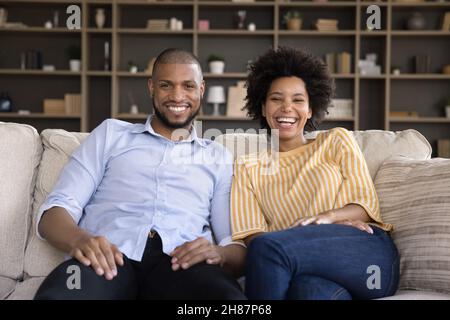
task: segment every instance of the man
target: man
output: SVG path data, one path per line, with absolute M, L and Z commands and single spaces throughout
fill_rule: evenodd
M 155 115 L 148 118 L 146 124 L 132 124 L 117 120 L 106 120 L 91 133 L 83 144 L 74 152 L 54 188 L 40 209 L 37 226 L 37 234 L 57 248 L 69 254 L 73 258 L 64 262 L 51 272 L 37 292 L 35 299 L 246 299 L 232 275 L 241 275 L 245 251 L 241 245 L 230 241 L 229 200 L 232 175 L 232 158 L 224 147 L 211 141 L 198 138 L 192 123 L 200 108 L 205 89 L 201 68 L 197 58 L 188 52 L 176 49 L 168 49 L 160 54 L 155 61 L 152 77 L 148 82 L 149 91 L 153 101 Z M 67 280 L 70 275 L 66 271 L 73 264 L 81 269 L 80 289 L 67 287 Z M 212 244 L 212 231 L 219 246 Z

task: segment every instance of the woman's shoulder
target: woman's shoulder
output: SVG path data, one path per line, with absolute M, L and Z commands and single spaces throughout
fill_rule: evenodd
M 319 138 L 324 142 L 328 141 L 332 144 L 334 144 L 339 141 L 348 141 L 348 140 L 353 138 L 353 137 L 352 133 L 348 130 L 342 127 L 336 127 L 325 131 L 323 131 L 317 134 L 317 138 Z
M 256 152 L 248 154 L 241 155 L 236 158 L 236 164 L 239 165 L 243 165 L 248 168 L 261 165 L 262 161 L 268 157 L 268 153 L 266 149 L 262 151 Z

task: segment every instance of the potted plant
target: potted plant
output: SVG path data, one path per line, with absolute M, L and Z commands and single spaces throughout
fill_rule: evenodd
M 283 20 L 288 30 L 293 30 L 297 31 L 301 29 L 302 25 L 302 16 L 300 12 L 296 10 L 290 10 L 286 12 L 287 13 L 283 16 Z
M 208 61 L 210 72 L 214 74 L 220 74 L 224 73 L 225 64 L 225 60 L 223 56 L 218 55 L 214 54 L 212 54 L 208 57 Z
M 69 60 L 69 62 L 70 70 L 76 72 L 80 71 L 81 67 L 81 49 L 79 45 L 72 45 L 68 47 L 67 52 Z

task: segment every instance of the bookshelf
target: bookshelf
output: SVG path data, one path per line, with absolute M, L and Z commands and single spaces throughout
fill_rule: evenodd
M 246 65 L 271 46 L 286 45 L 307 48 L 313 53 L 323 57 L 330 52 L 349 52 L 352 57 L 350 74 L 333 74 L 337 87 L 337 98 L 353 99 L 354 105 L 353 116 L 326 120 L 321 128 L 340 126 L 353 130 L 381 129 L 390 130 L 417 129 L 427 137 L 435 150 L 438 139 L 450 138 L 450 120 L 444 116 L 444 106 L 450 95 L 450 75 L 441 73 L 443 66 L 450 64 L 450 31 L 440 30 L 443 15 L 450 10 L 450 1 L 399 2 L 395 1 L 265 1 L 243 2 L 194 0 L 190 1 L 106 0 L 50 0 L 42 1 L 20 0 L 0 0 L 0 7 L 8 9 L 8 21 L 18 21 L 28 24 L 26 28 L 0 28 L 0 41 L 11 44 L 0 49 L 0 91 L 9 91 L 14 107 L 13 113 L 0 113 L 0 121 L 11 121 L 28 123 L 40 130 L 50 127 L 76 131 L 90 131 L 104 119 L 111 117 L 141 123 L 152 110 L 146 84 L 149 74 L 144 72 L 149 60 L 167 47 L 180 47 L 191 51 L 200 58 L 207 86 L 220 85 L 229 87 L 246 78 Z M 56 116 L 42 114 L 42 99 L 47 98 L 62 98 L 66 92 L 80 92 L 82 96 L 82 111 L 80 116 Z M 231 128 L 258 128 L 258 122 L 243 118 L 232 118 L 225 116 L 225 105 L 221 105 L 223 116 L 215 117 L 209 115 L 212 109 L 205 101 L 202 114 L 198 119 L 203 121 L 203 128 L 215 127 L 222 131 Z M 42 50 L 44 63 L 55 65 L 57 71 L 24 70 L 20 68 L 20 53 L 28 49 Z M 153 31 L 146 28 L 147 19 L 169 19 L 174 16 L 183 21 L 183 29 L 178 31 L 165 30 Z M 358 69 L 358 61 L 370 53 L 376 53 L 382 70 L 380 75 L 362 75 Z M 64 29 L 65 9 L 70 4 L 79 4 L 82 14 L 81 30 Z M 70 44 L 80 44 L 82 51 L 82 67 L 80 72 L 70 72 L 65 51 Z M 367 6 L 379 5 L 381 12 L 381 30 L 368 31 L 365 26 Z M 302 13 L 302 29 L 298 31 L 287 30 L 282 22 L 285 12 L 295 9 Z M 213 53 L 219 53 L 226 58 L 225 74 L 210 74 L 206 58 Z M 417 31 L 405 30 L 404 23 L 412 13 L 420 11 L 426 19 L 426 29 Z M 429 74 L 416 74 L 412 63 L 413 55 L 429 55 L 431 60 Z M 255 23 L 256 31 L 235 30 L 234 17 L 237 10 L 245 10 L 247 14 L 246 23 Z M 319 19 L 339 19 L 339 31 L 318 31 L 313 28 L 314 20 Z M 111 70 L 103 70 L 104 41 L 110 43 Z M 95 13 L 99 7 L 105 10 L 106 18 L 104 28 L 96 28 Z M 52 19 L 53 11 L 59 11 L 59 27 L 46 30 L 44 22 Z M 417 111 L 418 117 L 390 117 L 390 111 Z M 129 114 L 130 94 L 139 107 L 140 115 Z M 209 30 L 198 30 L 198 20 L 209 19 Z M 133 61 L 138 67 L 138 73 L 128 72 L 128 61 Z M 32 111 L 30 115 L 18 115 L 19 108 Z M 393 65 L 401 69 L 399 76 L 391 73 Z

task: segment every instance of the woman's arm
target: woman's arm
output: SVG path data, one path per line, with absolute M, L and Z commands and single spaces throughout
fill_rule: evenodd
M 367 231 L 369 233 L 373 233 L 372 228 L 366 223 L 373 221 L 367 213 L 365 209 L 361 206 L 357 204 L 349 204 L 339 209 L 334 209 L 323 212 L 317 215 L 318 216 L 304 218 L 297 220 L 291 227 L 301 226 L 305 226 L 309 224 L 334 224 L 332 223 L 343 224 L 353 226 L 363 231 Z

